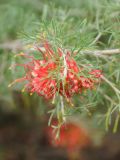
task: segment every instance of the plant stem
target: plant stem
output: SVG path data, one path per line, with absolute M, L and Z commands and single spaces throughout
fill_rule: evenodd
M 120 50 L 118 47 L 117 49 L 113 49 L 99 50 L 85 50 L 81 51 L 81 53 L 89 55 L 94 55 L 98 56 L 102 55 L 106 55 L 110 56 L 111 55 L 120 54 Z M 22 41 L 16 40 L 12 41 L 11 41 L 0 44 L 0 49 L 7 50 L 14 50 L 19 51 L 23 49 L 24 49 L 24 47 L 21 42 Z M 40 47 L 41 51 L 42 49 L 44 53 L 44 48 L 42 47 Z

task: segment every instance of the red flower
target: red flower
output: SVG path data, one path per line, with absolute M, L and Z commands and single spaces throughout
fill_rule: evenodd
M 80 76 L 80 81 L 83 88 L 88 89 L 92 89 L 94 85 L 94 81 L 92 79 L 83 77 L 84 76 Z
M 73 151 L 78 150 L 86 146 L 91 143 L 90 137 L 89 136 L 86 130 L 83 128 L 74 123 L 71 123 L 71 122 L 61 126 L 60 131 L 60 135 L 59 139 L 54 139 L 55 135 L 54 129 L 50 127 L 48 127 L 45 131 L 46 137 L 47 135 L 47 139 L 49 143 L 49 144 L 55 147 L 61 147 L 67 149 L 67 151 Z M 56 125 L 56 122 L 53 122 L 53 124 L 55 123 Z
M 44 51 L 43 52 L 40 48 L 36 47 L 36 50 L 42 53 L 43 57 L 43 59 L 42 60 L 36 59 L 32 56 L 28 56 L 28 55 L 22 53 L 21 55 L 27 58 L 31 59 L 27 64 L 19 65 L 24 67 L 26 73 L 24 77 L 25 78 L 15 80 L 15 82 L 19 82 L 25 80 L 27 81 L 27 84 L 25 85 L 25 89 L 32 94 L 32 93 L 36 93 L 41 96 L 45 97 L 47 99 L 54 99 L 56 95 L 57 92 L 61 95 L 66 98 L 70 98 L 76 94 L 81 94 L 82 89 L 92 89 L 95 83 L 97 83 L 92 79 L 95 78 L 99 78 L 103 75 L 102 74 L 100 70 L 93 70 L 90 72 L 88 72 L 88 75 L 92 75 L 95 77 L 87 78 L 84 76 L 79 76 L 79 72 L 84 72 L 84 69 L 79 67 L 76 62 L 72 57 L 71 53 L 69 51 L 65 54 L 63 50 L 59 48 L 58 48 L 57 52 L 54 52 L 54 51 L 48 42 L 46 42 L 42 45 L 44 46 Z
M 94 77 L 97 78 L 101 78 L 102 76 L 102 71 L 97 69 L 96 70 L 92 70 L 89 74 L 96 76 Z

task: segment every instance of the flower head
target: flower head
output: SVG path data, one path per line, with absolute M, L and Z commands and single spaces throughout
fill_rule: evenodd
M 69 123 L 62 125 L 60 129 L 60 135 L 59 139 L 55 139 L 54 138 L 55 137 L 55 133 L 53 128 L 51 127 L 50 126 L 45 129 L 45 134 L 50 145 L 54 146 L 55 147 L 61 147 L 67 149 L 69 151 L 74 151 L 78 149 L 80 149 L 90 144 L 91 142 L 90 136 L 89 135 L 86 129 L 83 128 L 83 127 L 76 124 L 72 122 L 69 122 Z M 55 123 L 55 126 L 57 122 L 55 120 L 51 123 L 54 125 Z M 54 141 L 52 140 L 54 139 Z
M 15 80 L 15 82 L 26 81 L 26 86 L 25 84 L 24 89 L 31 93 L 36 93 L 41 96 L 42 96 L 47 99 L 54 99 L 56 95 L 56 93 L 68 99 L 75 95 L 76 94 L 81 94 L 82 90 L 88 89 L 92 89 L 93 88 L 96 81 L 95 79 L 101 78 L 102 74 L 100 70 L 94 70 L 88 71 L 87 75 L 84 74 L 84 69 L 79 66 L 72 56 L 71 52 L 58 48 L 55 51 L 49 43 L 45 41 L 43 45 L 44 51 L 39 47 L 35 47 L 35 51 L 36 50 L 43 54 L 42 55 L 42 59 L 37 59 L 33 56 L 29 56 L 25 54 L 22 53 L 21 56 L 23 56 L 29 59 L 29 62 L 19 66 L 24 66 L 25 74 L 24 78 Z

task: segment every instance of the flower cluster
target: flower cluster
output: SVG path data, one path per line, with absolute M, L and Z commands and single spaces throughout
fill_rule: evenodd
M 23 53 L 21 55 L 31 60 L 27 63 L 23 65 L 25 70 L 25 74 L 24 78 L 16 80 L 15 82 L 23 80 L 24 80 L 28 81 L 24 88 L 26 90 L 32 94 L 32 93 L 36 93 L 41 96 L 42 96 L 47 99 L 55 99 L 56 94 L 59 94 L 67 99 L 68 99 L 75 95 L 76 94 L 81 94 L 83 90 L 87 89 L 91 89 L 95 86 L 93 85 L 98 82 L 98 80 L 102 75 L 101 70 L 89 70 L 87 71 L 87 75 L 85 76 L 84 72 L 85 68 L 78 65 L 74 59 L 73 56 L 70 51 L 67 51 L 60 48 L 57 48 L 55 51 L 47 41 L 43 45 L 44 51 L 40 48 L 38 47 L 34 48 L 42 54 L 42 59 L 35 59 L 34 56 L 29 56 Z
M 91 139 L 86 129 L 81 126 L 77 125 L 78 124 L 71 122 L 69 122 L 61 126 L 60 130 L 60 134 L 59 139 L 54 139 L 56 133 L 54 132 L 54 128 L 50 127 L 50 126 L 46 128 L 45 129 L 45 136 L 47 137 L 48 143 L 54 147 L 61 147 L 66 149 L 71 152 L 72 151 L 74 151 L 78 149 L 78 150 L 83 148 L 83 147 L 87 146 L 91 143 Z M 52 123 L 52 125 L 57 124 L 57 121 L 54 120 Z

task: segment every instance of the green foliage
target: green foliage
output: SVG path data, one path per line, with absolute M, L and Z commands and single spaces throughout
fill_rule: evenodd
M 95 122 L 97 124 L 96 117 L 101 118 L 102 125 L 104 124 L 108 131 L 109 126 L 113 125 L 111 119 L 115 121 L 113 129 L 115 133 L 117 128 L 119 120 L 120 104 L 120 70 L 119 72 L 120 64 L 120 55 L 105 56 L 97 57 L 99 56 L 87 55 L 83 54 L 84 50 L 88 50 L 92 51 L 96 49 L 100 50 L 105 49 L 120 48 L 120 4 L 120 0 L 69 0 L 63 1 L 55 0 L 48 1 L 50 0 L 36 0 L 32 1 L 24 0 L 18 1 L 14 0 L 10 1 L 6 0 L 0 0 L 0 43 L 2 44 L 7 41 L 15 39 L 22 39 L 25 43 L 29 44 L 34 43 L 41 43 L 41 38 L 43 35 L 55 46 L 53 47 L 60 46 L 72 50 L 79 50 L 76 60 L 78 64 L 87 64 L 91 63 L 98 68 L 101 68 L 106 78 L 97 89 L 92 92 L 88 92 L 74 99 L 75 107 L 74 109 L 66 108 L 66 114 L 69 115 L 79 114 L 81 115 L 87 116 L 92 120 L 90 116 L 94 118 L 95 116 Z M 0 89 L 0 93 L 1 97 L 10 97 L 11 91 L 7 87 L 9 82 L 18 77 L 22 77 L 22 72 L 17 68 L 18 72 L 13 71 L 12 75 L 8 69 L 11 63 L 13 64 L 17 62 L 22 61 L 20 58 L 13 58 L 13 52 L 4 49 L 0 49 L 0 75 L 1 73 L 0 82 L 1 84 Z

